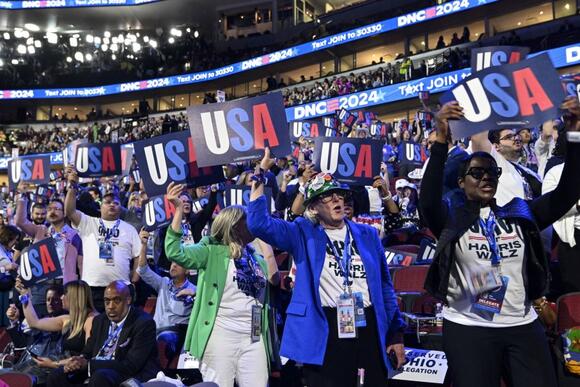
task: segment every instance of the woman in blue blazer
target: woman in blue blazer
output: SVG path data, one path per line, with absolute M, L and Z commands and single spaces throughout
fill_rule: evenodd
M 271 217 L 268 212 L 268 204 L 263 194 L 262 170 L 256 170 L 248 211 L 248 227 L 253 235 L 280 249 L 287 251 L 293 256 L 297 267 L 296 279 L 292 299 L 286 311 L 287 315 L 280 354 L 303 364 L 307 385 L 313 387 L 340 386 L 351 387 L 357 385 L 357 370 L 363 368 L 365 386 L 385 386 L 387 381 L 388 352 L 395 354 L 398 368 L 403 365 L 405 357 L 401 334 L 406 324 L 401 318 L 383 250 L 377 231 L 370 226 L 353 223 L 346 219 L 344 213 L 344 198 L 349 192 L 328 174 L 321 173 L 313 177 L 305 186 L 304 201 L 306 209 L 305 217 L 289 222 Z

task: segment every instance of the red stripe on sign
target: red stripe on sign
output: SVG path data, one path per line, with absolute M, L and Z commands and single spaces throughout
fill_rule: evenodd
M 269 62 L 269 57 L 268 55 L 264 55 L 262 58 L 262 64 L 268 64 Z
M 145 81 L 140 81 L 139 86 L 140 89 L 146 89 L 147 87 L 147 82 Z
M 431 18 L 436 16 L 436 7 L 431 7 L 426 10 L 426 18 Z
M 3 91 L 2 94 L 3 98 L 10 98 L 10 92 L 6 90 L 7 91 Z
M 339 102 L 338 99 L 333 99 L 328 101 L 327 101 L 326 105 L 327 109 L 327 113 L 329 111 L 333 111 L 338 110 L 339 106 Z

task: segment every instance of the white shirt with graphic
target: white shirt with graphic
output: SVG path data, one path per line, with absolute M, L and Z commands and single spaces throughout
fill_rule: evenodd
M 120 220 L 117 232 L 108 239 L 113 244 L 112 255 L 112 260 L 102 259 L 99 256 L 99 242 L 104 241 L 106 230 L 101 229 L 99 218 L 88 216 L 82 213 L 80 222 L 77 228 L 83 244 L 83 270 L 81 278 L 91 286 L 96 287 L 103 287 L 108 286 L 110 282 L 117 280 L 121 280 L 128 284 L 130 281 L 131 261 L 134 257 L 138 257 L 140 252 L 141 244 L 138 234 L 134 227 L 124 221 Z M 111 221 L 103 220 L 104 227 L 110 230 L 114 228 L 116 221 Z
M 340 295 L 344 292 L 344 277 L 330 245 L 327 243 L 326 248 L 326 252 L 323 269 L 321 274 L 319 290 L 322 306 L 337 308 L 336 301 Z M 365 308 L 371 305 L 366 276 L 366 272 L 357 247 L 351 236 L 351 246 L 350 250 L 351 256 L 351 268 L 349 278 L 353 283 L 351 288 L 353 293 L 362 292 Z M 347 230 L 346 225 L 340 229 L 325 229 L 326 234 L 335 247 L 340 259 L 342 260 Z
M 523 277 L 523 264 L 525 249 L 521 228 L 514 222 L 496 218 L 495 237 L 501 257 L 501 275 L 509 277 L 507 289 L 500 313 L 494 313 L 481 311 L 472 307 L 474 295 L 470 293 L 468 282 L 471 273 L 486 268 L 491 268 L 491 254 L 488 241 L 482 232 L 479 219 L 465 232 L 456 245 L 455 250 L 456 259 L 451 269 L 447 299 L 450 305 L 444 308 L 443 312 L 444 318 L 459 324 L 471 326 L 496 327 L 504 327 L 528 324 L 538 317 L 526 296 Z M 490 212 L 490 207 L 481 208 L 480 215 L 481 219 L 487 219 Z
M 227 330 L 243 334 L 248 334 L 251 332 L 252 314 L 252 306 L 256 304 L 262 306 L 264 302 L 265 292 L 265 287 L 259 293 L 257 299 L 250 295 L 249 286 L 251 286 L 250 277 L 246 275 L 243 271 L 237 269 L 233 259 L 229 259 L 225 286 L 218 310 L 215 322 L 216 325 Z M 266 286 L 266 277 L 258 263 L 254 267 L 264 286 Z

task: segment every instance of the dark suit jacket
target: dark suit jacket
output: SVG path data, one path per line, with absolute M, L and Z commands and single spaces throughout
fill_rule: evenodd
M 101 349 L 108 337 L 110 322 L 106 314 L 101 314 L 94 318 L 90 337 L 83 351 L 83 356 L 90 360 L 90 372 L 100 369 L 112 369 L 129 378 L 134 377 L 143 382 L 155 377 L 160 368 L 159 363 L 156 338 L 156 325 L 151 316 L 136 308 L 132 307 L 122 328 L 115 353 L 115 360 L 97 360 L 93 359 Z

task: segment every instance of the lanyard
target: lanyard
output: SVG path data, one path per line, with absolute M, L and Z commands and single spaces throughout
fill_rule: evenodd
M 488 242 L 490 247 L 492 265 L 496 266 L 500 266 L 501 257 L 497 244 L 495 236 L 495 216 L 492 210 L 487 219 L 480 218 L 480 224 L 482 231 Z
M 328 243 L 330 246 L 344 278 L 343 286 L 346 291 L 347 286 L 349 289 L 353 281 L 349 281 L 349 277 L 351 265 L 351 253 L 350 255 L 351 239 L 350 230 L 347 224 L 347 231 L 345 239 L 345 244 L 344 246 L 342 260 L 339 256 L 338 252 L 336 248 L 330 239 L 327 234 Z
M 251 288 L 252 296 L 257 300 L 259 293 L 265 286 L 265 280 L 258 274 L 256 269 L 258 264 L 254 257 L 247 247 L 244 255 L 246 259 L 246 265 L 243 261 L 244 257 L 243 257 L 238 260 L 233 260 L 237 270 L 241 270 L 248 276 L 251 283 Z M 246 266 L 248 270 L 246 270 Z
M 104 237 L 105 242 L 108 242 L 111 237 L 111 236 L 115 235 L 117 230 L 118 230 L 120 222 L 120 219 L 117 219 L 112 229 L 109 230 L 104 224 L 103 220 L 99 218 L 100 225 L 105 232 L 105 239 Z
M 118 337 L 122 328 L 124 324 L 124 322 L 119 324 L 118 324 L 116 328 L 112 330 L 113 326 L 113 322 L 109 327 L 109 332 L 108 337 L 104 344 L 99 352 L 99 356 L 101 356 L 101 354 L 105 354 L 105 351 L 110 351 L 114 345 L 115 345 L 118 340 Z M 106 353 L 107 357 L 111 355 L 111 353 Z
M 56 231 L 55 227 L 50 225 L 49 232 L 51 235 L 51 236 L 55 241 L 57 243 L 63 239 L 64 239 L 65 234 L 64 229 L 60 232 Z

